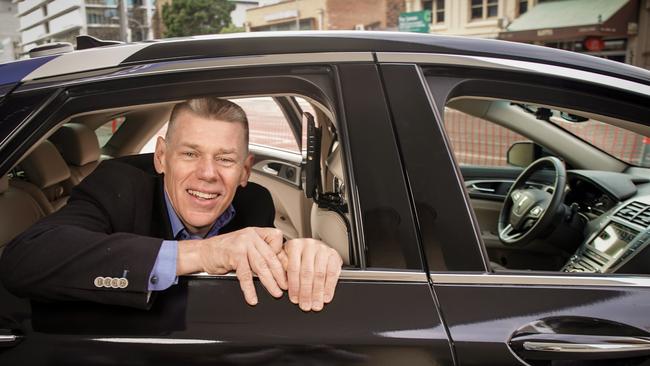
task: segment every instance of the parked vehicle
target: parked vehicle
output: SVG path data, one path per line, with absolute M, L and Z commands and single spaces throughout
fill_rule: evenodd
M 251 149 L 256 159 L 251 180 L 265 186 L 274 197 L 277 225 L 287 237 L 314 236 L 337 248 L 346 262 L 333 302 L 320 313 L 303 313 L 285 297 L 276 300 L 258 288 L 260 303 L 253 308 L 244 303 L 235 276 L 183 275 L 178 284 L 160 294 L 149 311 L 78 302 L 44 302 L 18 298 L 0 288 L 0 364 L 7 364 L 278 364 L 459 365 L 642 364 L 650 358 L 650 170 L 644 157 L 646 136 L 650 136 L 650 71 L 567 51 L 498 41 L 400 33 L 362 32 L 278 32 L 189 38 L 120 45 L 84 41 L 86 49 L 0 65 L 0 213 L 0 248 L 38 219 L 62 207 L 71 188 L 103 160 L 139 154 L 164 126 L 173 103 L 193 97 L 212 95 L 232 99 L 260 121 L 251 124 Z M 303 159 L 307 151 L 315 152 L 313 160 Z

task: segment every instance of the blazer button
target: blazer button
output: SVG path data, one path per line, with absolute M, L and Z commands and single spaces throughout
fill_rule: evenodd
M 111 284 L 112 278 L 108 277 L 105 277 L 103 280 L 103 287 L 108 288 L 112 287 L 111 286 Z
M 120 278 L 119 281 L 119 288 L 126 288 L 128 285 L 128 280 L 125 278 Z
M 103 277 L 96 277 L 94 280 L 94 285 L 99 288 L 103 287 L 104 279 Z
M 117 289 L 118 287 L 119 289 L 119 278 L 112 278 L 111 281 L 111 288 Z
M 155 285 L 156 284 L 158 283 L 158 277 L 156 276 L 152 276 L 150 280 L 151 283 Z

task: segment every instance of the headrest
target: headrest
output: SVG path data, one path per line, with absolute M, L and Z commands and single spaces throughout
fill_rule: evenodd
M 49 138 L 57 147 L 65 160 L 71 165 L 81 166 L 93 162 L 98 161 L 101 153 L 98 140 L 96 134 L 88 127 L 82 124 L 76 123 L 67 123 L 60 128 Z
M 344 181 L 344 172 L 342 160 L 340 144 L 337 143 L 332 150 L 330 154 L 327 159 L 326 164 L 332 174 L 337 178 L 342 181 Z
M 54 145 L 50 141 L 45 140 L 33 151 L 20 164 L 23 169 L 28 180 L 37 186 L 42 189 L 67 180 L 70 176 L 70 171 L 67 165 Z
M 1 194 L 8 190 L 9 186 L 9 176 L 5 175 L 1 178 L 0 179 L 0 194 Z

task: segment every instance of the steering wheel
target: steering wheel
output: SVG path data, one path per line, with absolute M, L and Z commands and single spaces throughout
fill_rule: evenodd
M 546 233 L 555 220 L 563 204 L 565 194 L 566 178 L 566 172 L 563 162 L 555 157 L 545 157 L 535 161 L 522 172 L 511 187 L 499 215 L 498 228 L 499 239 L 507 246 L 522 247 L 529 243 L 536 238 Z M 551 168 L 547 171 L 552 172 L 555 178 L 551 192 L 538 188 L 529 186 L 527 182 L 532 175 L 545 168 Z

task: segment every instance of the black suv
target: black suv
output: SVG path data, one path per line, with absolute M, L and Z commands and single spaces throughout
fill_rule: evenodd
M 180 100 L 207 95 L 231 99 L 245 108 L 251 121 L 251 151 L 257 156 L 251 180 L 269 189 L 277 208 L 275 224 L 287 238 L 315 236 L 339 250 L 346 264 L 333 302 L 318 313 L 303 313 L 285 297 L 276 300 L 258 288 L 260 303 L 253 308 L 244 303 L 235 276 L 191 275 L 157 297 L 150 311 L 81 302 L 41 301 L 19 298 L 0 287 L 0 365 L 52 364 L 319 364 L 500 365 L 644 364 L 650 355 L 650 154 L 650 71 L 571 52 L 498 41 L 397 33 L 349 32 L 279 32 L 189 38 L 120 45 L 89 42 L 96 47 L 0 65 L 0 250 L 28 226 L 65 205 L 69 192 L 103 160 L 150 152 L 152 138 L 163 133 L 171 106 Z M 316 152 L 315 160 L 303 159 L 307 151 Z

